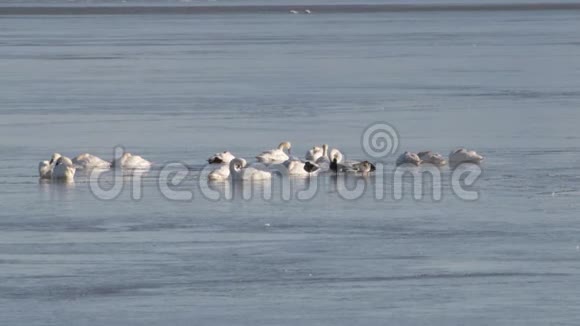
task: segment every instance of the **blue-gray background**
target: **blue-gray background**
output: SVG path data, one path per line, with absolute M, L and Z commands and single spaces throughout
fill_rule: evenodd
M 238 13 L 202 15 L 0 15 L 0 314 L 5 325 L 258 324 L 498 324 L 515 325 L 578 324 L 580 241 L 578 234 L 580 83 L 580 11 L 486 11 L 295 15 Z M 197 194 L 192 202 L 178 203 L 163 199 L 151 177 L 144 185 L 144 198 L 136 203 L 126 192 L 115 201 L 97 201 L 80 175 L 75 187 L 38 184 L 35 167 L 55 151 L 71 156 L 87 151 L 108 158 L 118 144 L 159 164 L 177 160 L 198 167 L 210 153 L 227 149 L 247 158 L 289 139 L 298 155 L 314 144 L 328 143 L 355 158 L 365 158 L 359 142 L 364 127 L 376 121 L 387 121 L 399 130 L 402 150 L 432 149 L 446 154 L 455 146 L 467 146 L 485 154 L 484 174 L 477 184 L 481 199 L 464 203 L 446 187 L 441 202 L 385 199 L 376 202 L 371 191 L 357 201 L 342 200 L 327 176 L 318 195 L 311 201 L 252 200 L 208 201 Z M 49 2 L 3 1 L 2 5 L 43 5 Z M 196 188 L 195 172 L 185 187 Z

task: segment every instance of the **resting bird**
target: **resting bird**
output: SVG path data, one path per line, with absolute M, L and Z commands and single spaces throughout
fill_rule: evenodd
M 278 147 L 269 151 L 265 151 L 255 157 L 260 162 L 266 164 L 278 163 L 282 163 L 288 160 L 291 148 L 291 143 L 287 141 L 280 143 Z M 284 151 L 284 150 L 288 150 L 288 154 Z
M 438 166 L 442 166 L 447 164 L 447 162 L 441 154 L 432 152 L 433 151 L 425 151 L 417 153 L 419 158 L 420 158 L 421 162 L 421 164 L 425 163 L 432 164 Z
M 74 181 L 74 177 L 76 169 L 72 161 L 67 157 L 61 156 L 56 162 L 53 170 L 51 179 L 53 180 L 69 182 Z
M 421 164 L 421 160 L 419 157 L 416 153 L 408 152 L 404 152 L 404 153 L 400 155 L 396 162 L 397 166 L 405 164 L 410 164 L 418 166 Z
M 478 164 L 485 158 L 472 150 L 467 150 L 464 148 L 460 148 L 450 153 L 449 160 L 450 164 L 455 166 L 462 163 L 471 163 Z
M 73 164 L 78 168 L 83 169 L 108 169 L 111 167 L 111 163 L 100 158 L 94 155 L 89 154 L 87 153 L 83 153 L 72 159 Z
M 228 151 L 225 151 L 220 153 L 216 153 L 207 159 L 208 163 L 213 164 L 229 164 L 231 160 L 232 160 L 236 157 Z

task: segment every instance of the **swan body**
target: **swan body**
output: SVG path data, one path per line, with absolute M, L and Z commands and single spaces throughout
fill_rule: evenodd
M 49 161 L 41 161 L 39 164 L 38 168 L 39 172 L 39 177 L 42 179 L 51 179 L 52 175 L 52 167 L 53 169 L 52 163 L 51 165 Z
M 50 161 L 42 161 L 40 162 L 38 167 L 39 173 L 39 177 L 42 179 L 51 179 L 52 177 L 52 172 L 53 170 L 57 160 L 61 157 L 61 154 L 57 153 L 53 153 L 51 157 Z
M 286 141 L 279 144 L 278 148 L 271 150 L 263 152 L 256 157 L 257 160 L 262 163 L 267 164 L 280 163 L 284 162 L 288 160 L 291 148 L 291 142 Z M 288 154 L 284 151 L 284 150 L 288 150 Z
M 319 166 L 310 162 L 305 162 L 298 160 L 289 160 L 284 163 L 284 165 L 287 169 L 289 175 L 300 176 L 309 176 L 316 173 L 320 170 Z
M 124 153 L 120 158 L 113 161 L 112 166 L 116 168 L 129 169 L 149 169 L 152 163 L 144 159 L 140 156 L 129 153 Z
M 208 180 L 217 181 L 225 181 L 229 179 L 230 175 L 230 169 L 229 165 L 225 164 L 223 164 L 218 168 L 209 173 L 208 178 Z
M 472 150 L 467 150 L 464 148 L 460 148 L 450 153 L 449 158 L 449 162 L 453 165 L 457 165 L 463 163 L 473 163 L 478 164 L 485 158 Z
M 316 162 L 319 158 L 323 156 L 324 154 L 323 148 L 319 146 L 314 146 L 314 147 L 307 151 L 305 157 L 306 160 L 309 161 Z
M 229 166 L 231 178 L 238 180 L 264 180 L 271 179 L 272 175 L 271 172 L 261 170 L 251 166 L 247 166 L 247 162 L 241 158 L 236 158 L 231 161 Z
M 74 180 L 74 176 L 76 171 L 76 169 L 72 161 L 67 157 L 61 156 L 56 162 L 53 169 L 51 177 L 52 180 L 65 181 L 69 182 Z
M 351 163 L 347 171 L 348 172 L 362 173 L 365 174 L 376 171 L 376 166 L 370 162 L 366 160 L 364 161 Z
M 432 164 L 436 166 L 442 166 L 447 164 L 447 162 L 441 154 L 432 152 L 433 151 L 424 151 L 417 154 L 420 159 L 422 164 L 425 163 Z
M 336 159 L 338 163 L 340 163 L 344 161 L 344 157 L 343 155 L 338 149 L 334 148 L 329 152 L 329 158 L 331 161 L 335 159 Z
M 72 159 L 73 164 L 78 168 L 83 169 L 108 169 L 111 167 L 111 163 L 100 158 L 94 155 L 89 154 L 87 153 L 83 153 Z
M 231 160 L 232 160 L 236 157 L 233 154 L 228 151 L 223 151 L 225 152 L 216 153 L 207 159 L 208 163 L 213 164 L 229 164 Z
M 421 160 L 419 157 L 416 153 L 408 152 L 404 152 L 404 153 L 400 155 L 396 162 L 397 166 L 405 164 L 410 164 L 418 166 L 421 164 Z

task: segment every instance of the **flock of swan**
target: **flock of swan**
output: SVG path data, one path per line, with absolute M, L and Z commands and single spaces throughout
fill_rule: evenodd
M 288 175 L 301 176 L 311 176 L 323 172 L 369 174 L 376 170 L 375 165 L 367 160 L 361 161 L 355 161 L 345 160 L 344 156 L 337 148 L 329 149 L 329 145 L 315 146 L 307 151 L 304 160 L 294 156 L 290 156 L 291 142 L 283 141 L 277 148 L 265 151 L 256 156 L 256 162 L 248 164 L 245 159 L 234 156 L 231 152 L 227 151 L 216 153 L 208 158 L 207 162 L 215 167 L 208 175 L 208 180 L 223 181 L 231 179 L 244 180 L 262 180 L 271 179 L 273 171 L 283 169 Z M 110 162 L 93 155 L 86 153 L 71 159 L 54 152 L 50 160 L 39 162 L 39 178 L 44 179 L 67 181 L 73 181 L 77 170 L 106 169 L 116 168 L 126 170 L 146 170 L 153 166 L 151 162 L 137 155 L 125 153 L 120 157 Z M 437 166 L 443 166 L 447 164 L 454 166 L 464 163 L 473 163 L 478 164 L 485 158 L 474 151 L 461 148 L 451 152 L 448 161 L 440 154 L 430 151 L 416 153 L 406 152 L 400 155 L 396 162 L 397 166 L 404 165 L 418 166 L 422 164 L 429 164 Z

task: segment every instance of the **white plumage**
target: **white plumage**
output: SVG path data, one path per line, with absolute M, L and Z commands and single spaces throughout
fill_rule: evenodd
M 225 181 L 229 179 L 230 173 L 230 168 L 229 164 L 222 164 L 219 168 L 215 169 L 211 172 L 208 175 L 208 180 L 217 181 Z
M 286 141 L 279 144 L 278 148 L 267 151 L 265 151 L 255 157 L 260 162 L 265 164 L 269 164 L 282 163 L 288 160 L 291 148 L 291 142 Z M 288 154 L 284 151 L 284 150 L 288 150 Z
M 233 179 L 240 180 L 264 180 L 271 179 L 272 175 L 271 172 L 266 171 L 255 168 L 256 167 L 247 166 L 247 162 L 241 158 L 236 158 L 230 162 L 230 174 Z
M 53 169 L 51 178 L 52 180 L 70 182 L 74 181 L 74 177 L 76 170 L 72 161 L 67 157 L 62 156 L 57 160 Z
M 144 159 L 140 156 L 129 153 L 124 153 L 120 158 L 113 161 L 112 166 L 116 168 L 129 169 L 143 169 L 143 170 L 151 168 L 151 162 Z
M 111 167 L 111 163 L 100 158 L 94 155 L 87 153 L 83 153 L 72 159 L 73 164 L 80 169 L 108 169 Z
M 468 150 L 464 148 L 461 148 L 451 152 L 449 156 L 449 161 L 451 165 L 457 165 L 463 163 L 473 163 L 478 164 L 485 158 L 476 152 L 472 150 Z

